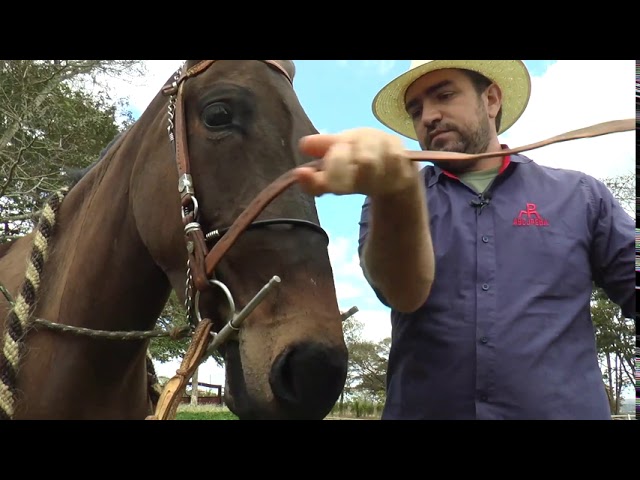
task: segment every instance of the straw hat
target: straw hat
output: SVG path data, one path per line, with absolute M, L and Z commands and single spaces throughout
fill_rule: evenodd
M 405 94 L 408 87 L 421 76 L 436 70 L 454 68 L 468 69 L 480 73 L 498 85 L 502 91 L 502 119 L 499 134 L 503 133 L 514 124 L 524 111 L 529 101 L 531 90 L 530 75 L 524 63 L 520 60 L 412 60 L 409 70 L 383 87 L 373 100 L 372 108 L 375 116 L 381 123 L 398 133 L 412 139 L 417 140 L 412 120 L 405 110 Z

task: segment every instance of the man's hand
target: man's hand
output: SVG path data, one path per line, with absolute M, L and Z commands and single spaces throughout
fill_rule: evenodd
M 358 128 L 338 134 L 320 134 L 303 137 L 299 144 L 301 152 L 319 158 L 323 158 L 323 169 L 319 171 L 308 167 L 297 168 L 296 172 L 298 183 L 308 193 L 318 196 L 328 193 L 340 195 L 356 193 L 374 197 L 384 196 L 401 192 L 415 185 L 419 168 L 418 164 L 410 160 L 405 153 L 405 148 L 400 138 L 377 129 L 369 128 Z

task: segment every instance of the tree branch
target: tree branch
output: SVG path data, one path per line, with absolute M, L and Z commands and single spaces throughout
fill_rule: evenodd
M 15 171 L 22 159 L 24 153 L 33 143 L 35 140 L 33 138 L 29 145 L 20 148 L 17 154 L 17 158 L 15 160 L 11 165 L 9 169 L 5 183 L 0 187 L 0 197 L 3 197 L 6 191 L 12 180 Z
M 635 381 L 634 372 L 628 370 L 627 365 L 628 361 L 633 371 L 634 361 L 633 357 L 629 359 L 622 358 L 620 354 L 616 354 L 618 355 L 620 361 L 621 367 L 625 374 L 628 378 L 630 384 L 634 384 Z
M 0 152 L 4 150 L 19 130 L 21 125 L 38 112 L 41 106 L 48 96 L 54 89 L 58 85 L 64 81 L 81 74 L 89 73 L 100 61 L 91 60 L 89 61 L 79 61 L 71 67 L 64 67 L 52 74 L 43 85 L 43 87 L 36 96 L 31 104 L 24 111 L 22 116 L 14 120 L 4 133 L 0 139 Z
M 41 210 L 35 212 L 24 214 L 8 216 L 4 217 L 0 217 L 0 223 L 4 224 L 5 223 L 9 223 L 19 221 L 29 220 L 33 220 L 41 215 Z

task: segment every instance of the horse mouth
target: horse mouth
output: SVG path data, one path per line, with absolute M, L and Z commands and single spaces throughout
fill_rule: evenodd
M 329 414 L 343 389 L 346 378 L 347 360 L 346 350 L 316 342 L 300 342 L 292 345 L 278 355 L 269 370 L 268 384 L 256 389 L 249 388 L 243 373 L 242 358 L 238 342 L 232 341 L 226 344 L 227 387 L 225 391 L 225 402 L 230 410 L 242 420 L 322 420 Z M 261 398 L 256 398 L 254 392 L 270 389 L 269 394 Z
M 230 340 L 224 344 L 224 350 L 226 381 L 224 400 L 227 407 L 233 413 L 241 420 L 257 420 L 262 418 L 257 413 L 263 411 L 255 405 L 248 391 L 246 382 L 244 377 L 242 361 L 239 344 L 237 340 Z

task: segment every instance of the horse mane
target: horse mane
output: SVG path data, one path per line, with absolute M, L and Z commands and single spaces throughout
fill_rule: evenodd
M 70 190 L 78 183 L 104 158 L 111 148 L 123 135 L 129 131 L 131 127 L 128 128 L 118 133 L 101 151 L 97 158 L 89 165 L 83 168 L 73 168 L 66 171 L 67 179 L 66 187 Z

